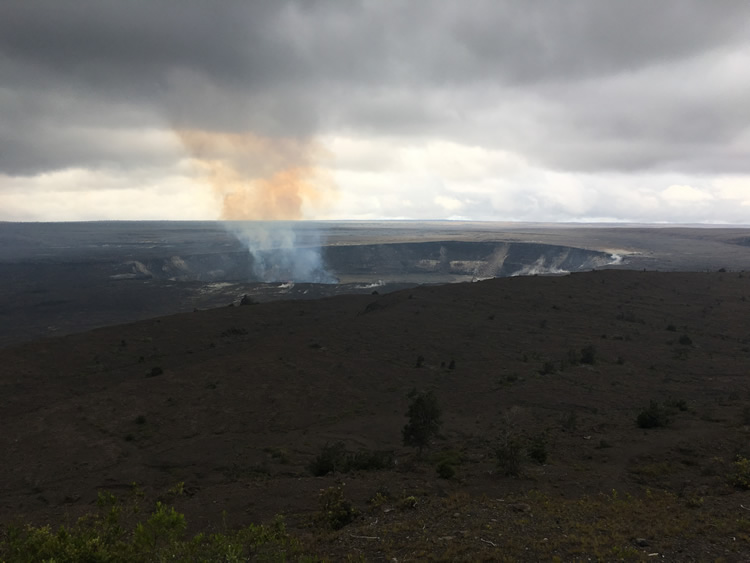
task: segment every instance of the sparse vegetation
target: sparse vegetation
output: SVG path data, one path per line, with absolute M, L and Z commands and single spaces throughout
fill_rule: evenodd
M 545 433 L 539 433 L 532 437 L 527 448 L 527 453 L 530 459 L 539 464 L 543 464 L 547 462 L 548 453 L 547 446 L 549 442 Z
M 345 497 L 342 486 L 335 486 L 322 490 L 319 498 L 320 506 L 320 510 L 318 514 L 318 521 L 325 527 L 335 530 L 342 528 L 352 522 L 357 514 L 352 502 Z
M 520 475 L 523 451 L 523 445 L 519 436 L 507 435 L 502 438 L 495 450 L 495 455 L 500 472 L 506 476 L 516 476 Z
M 436 469 L 439 477 L 445 479 L 450 479 L 454 478 L 456 474 L 456 470 L 454 466 L 450 463 L 446 461 L 442 461 L 437 464 Z
M 346 450 L 343 442 L 337 442 L 333 444 L 325 444 L 318 455 L 309 463 L 308 469 L 313 476 L 322 476 L 335 472 L 342 467 L 345 462 L 346 456 Z
M 280 552 L 290 557 L 298 557 L 302 555 L 299 543 L 287 533 L 283 518 L 278 517 L 269 526 L 252 524 L 235 531 L 208 534 L 200 533 L 191 537 L 186 536 L 187 522 L 184 515 L 167 505 L 158 502 L 151 513 L 141 511 L 137 504 L 122 506 L 112 494 L 100 492 L 97 511 L 83 516 L 72 526 L 61 526 L 55 531 L 51 527 L 16 524 L 5 527 L 0 536 L 0 561 L 34 561 L 65 562 L 90 561 L 95 562 L 164 561 L 239 561 L 251 559 L 276 560 Z
M 387 469 L 393 466 L 394 462 L 393 452 L 387 451 L 380 451 L 360 450 L 348 454 L 345 461 L 344 472 L 348 472 L 358 470 L 380 470 Z
M 412 495 L 403 497 L 399 502 L 398 505 L 401 510 L 412 510 L 416 509 L 418 505 L 418 501 L 416 497 Z
M 578 423 L 578 414 L 576 410 L 572 410 L 562 416 L 561 421 L 562 428 L 567 431 L 572 431 L 577 429 Z
M 436 436 L 442 424 L 442 413 L 433 391 L 419 392 L 414 389 L 407 396 L 411 400 L 406 415 L 409 420 L 402 430 L 402 436 L 404 445 L 417 448 L 420 455 L 425 447 L 429 447 L 430 440 Z
M 322 476 L 335 472 L 346 473 L 358 470 L 380 470 L 392 467 L 394 462 L 393 453 L 389 451 L 371 451 L 361 450 L 354 452 L 348 451 L 342 441 L 324 445 L 319 454 L 308 464 L 308 469 L 313 476 Z
M 463 461 L 463 457 L 461 453 L 454 449 L 445 449 L 432 456 L 432 461 L 435 465 L 438 476 L 444 479 L 451 479 L 455 477 L 457 472 L 456 469 Z
M 444 497 L 424 496 L 407 492 L 395 499 L 377 492 L 368 505 L 379 512 L 391 503 L 395 509 L 388 517 L 358 518 L 356 510 L 339 486 L 322 490 L 314 523 L 318 525 L 297 539 L 287 530 L 283 519 L 278 517 L 266 525 L 252 525 L 233 530 L 186 536 L 183 515 L 166 505 L 152 511 L 132 512 L 118 505 L 106 505 L 73 526 L 58 529 L 20 525 L 5 528 L 0 537 L 0 561 L 247 561 L 298 561 L 343 560 L 355 550 L 366 550 L 365 559 L 377 555 L 389 561 L 399 553 L 402 559 L 493 560 L 501 553 L 506 560 L 554 561 L 583 558 L 595 560 L 645 560 L 654 549 L 688 556 L 704 546 L 728 560 L 741 560 L 747 551 L 750 520 L 732 512 L 714 512 L 701 496 L 692 495 L 682 498 L 668 492 L 647 490 L 634 496 L 616 491 L 570 499 L 534 491 L 506 495 L 501 499 L 452 493 Z M 135 531 L 138 522 L 145 524 L 141 533 Z M 454 534 L 458 520 L 463 534 Z M 556 528 L 566 533 L 549 533 Z M 645 547 L 635 541 L 641 537 Z
M 263 450 L 271 456 L 271 458 L 282 464 L 286 464 L 290 463 L 290 457 L 289 453 L 285 448 L 275 447 L 267 447 Z
M 579 365 L 580 361 L 580 356 L 577 350 L 573 349 L 568 349 L 567 363 L 573 366 Z
M 589 345 L 581 349 L 580 358 L 580 363 L 587 364 L 591 365 L 595 363 L 596 359 L 596 349 L 593 345 Z
M 750 490 L 750 459 L 743 456 L 738 456 L 733 463 L 733 469 L 734 471 L 732 479 L 732 484 L 736 487 L 745 490 Z
M 555 363 L 551 361 L 545 361 L 541 368 L 539 372 L 542 375 L 546 375 L 553 374 L 557 371 Z
M 657 552 L 666 559 L 699 558 L 740 560 L 750 548 L 750 514 L 738 507 L 750 490 L 750 451 L 747 446 L 750 388 L 743 375 L 750 347 L 741 319 L 735 319 L 741 287 L 717 296 L 703 292 L 705 276 L 684 290 L 653 272 L 643 284 L 653 295 L 627 289 L 640 273 L 600 272 L 609 290 L 601 301 L 587 300 L 586 284 L 571 278 L 539 278 L 539 288 L 477 293 L 488 300 L 470 298 L 475 285 L 454 286 L 451 300 L 433 301 L 427 288 L 414 289 L 420 299 L 408 301 L 405 293 L 383 296 L 383 308 L 366 319 L 355 316 L 369 297 L 352 298 L 355 308 L 318 307 L 310 300 L 298 319 L 299 304 L 284 304 L 290 316 L 275 315 L 264 304 L 245 314 L 237 308 L 212 321 L 210 311 L 201 312 L 201 331 L 163 318 L 159 334 L 152 323 L 96 336 L 89 345 L 70 337 L 69 365 L 58 365 L 71 392 L 58 393 L 57 379 L 38 398 L 22 371 L 8 364 L 5 425 L 6 457 L 20 470 L 4 472 L 7 502 L 0 525 L 0 560 L 14 561 L 3 542 L 16 505 L 36 524 L 83 512 L 91 501 L 93 479 L 108 462 L 119 463 L 111 478 L 128 472 L 145 483 L 139 513 L 122 513 L 123 543 L 161 506 L 155 534 L 140 536 L 159 560 L 239 560 L 299 560 L 298 553 L 315 553 L 314 560 L 419 560 L 639 560 Z M 191 543 L 194 528 L 232 543 L 237 526 L 284 509 L 304 551 L 278 544 L 272 553 L 244 544 L 222 552 L 163 551 L 161 546 Z M 417 440 L 418 398 L 430 395 L 437 414 L 425 440 Z M 55 339 L 49 339 L 47 356 L 15 358 L 39 381 L 38 366 L 54 367 Z M 644 318 L 644 325 L 614 322 L 619 302 Z M 58 483 L 54 464 L 74 456 L 86 480 L 65 469 Z M 245 326 L 252 337 L 217 339 L 231 325 Z M 585 344 L 596 342 L 593 369 L 584 362 Z M 150 367 L 165 365 L 164 377 L 142 381 Z M 547 309 L 553 300 L 564 300 L 566 319 Z M 61 397 L 53 410 L 32 403 L 53 395 Z M 40 560 L 65 561 L 67 547 Z M 499 309 L 494 322 L 485 322 L 487 307 Z M 678 344 L 685 331 L 697 345 Z M 456 372 L 447 371 L 452 356 L 461 364 Z M 392 329 L 402 310 L 409 320 Z M 550 320 L 543 332 L 536 325 L 545 315 Z M 697 318 L 706 306 L 714 306 L 705 320 Z M 180 512 L 184 512 L 192 526 L 181 527 Z M 608 490 L 614 483 L 634 496 Z M 116 395 L 142 387 L 144 394 Z M 413 370 L 420 353 L 429 359 Z M 328 333 L 324 325 L 332 319 L 338 324 Z M 40 433 L 55 429 L 54 440 Z M 448 319 L 452 330 L 440 332 Z
M 666 427 L 670 421 L 668 416 L 664 409 L 660 406 L 658 402 L 652 400 L 648 407 L 644 408 L 638 415 L 636 421 L 638 427 L 646 429 L 661 427 Z
M 240 336 L 247 335 L 248 333 L 247 329 L 240 327 L 234 327 L 234 326 L 225 330 L 221 333 L 221 337 Z
M 672 398 L 665 401 L 664 404 L 665 407 L 676 411 L 684 412 L 688 410 L 688 406 L 687 402 L 683 399 L 676 399 Z

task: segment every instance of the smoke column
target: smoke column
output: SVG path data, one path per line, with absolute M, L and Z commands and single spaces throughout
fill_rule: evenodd
M 328 272 L 322 259 L 319 232 L 313 228 L 303 230 L 306 240 L 300 241 L 302 230 L 293 223 L 285 222 L 229 222 L 227 227 L 248 249 L 253 258 L 253 271 L 258 280 L 265 282 L 287 281 L 321 283 L 337 283 L 337 279 Z
M 229 222 L 226 227 L 245 245 L 252 257 L 254 273 L 261 282 L 288 281 L 325 283 L 336 283 L 335 278 L 327 272 L 321 256 L 321 242 L 318 232 L 306 229 L 307 240 L 299 241 L 295 221 L 303 219 L 306 211 L 325 206 L 337 194 L 330 174 L 316 164 L 327 154 L 311 141 L 283 138 L 265 138 L 249 133 L 220 133 L 196 130 L 181 130 L 177 134 L 190 152 L 202 179 L 210 185 L 221 202 L 221 219 Z

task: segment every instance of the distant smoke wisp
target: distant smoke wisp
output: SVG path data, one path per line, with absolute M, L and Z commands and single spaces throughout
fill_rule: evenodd
M 335 278 L 327 273 L 321 256 L 319 234 L 306 228 L 307 241 L 298 241 L 296 221 L 305 218 L 307 213 L 325 207 L 336 197 L 336 189 L 330 174 L 319 163 L 326 158 L 326 152 L 312 141 L 284 138 L 265 138 L 249 133 L 220 133 L 196 130 L 180 130 L 177 134 L 191 154 L 201 180 L 209 184 L 221 203 L 221 219 L 228 221 L 228 229 L 245 245 L 252 256 L 254 274 L 258 280 L 267 282 L 284 281 L 335 283 Z

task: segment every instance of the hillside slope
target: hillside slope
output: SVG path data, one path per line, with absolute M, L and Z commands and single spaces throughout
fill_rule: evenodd
M 638 558 L 654 551 L 682 558 L 739 560 L 748 555 L 750 493 L 736 486 L 737 459 L 750 458 L 750 324 L 750 276 L 742 273 L 660 273 L 609 270 L 554 277 L 509 278 L 442 286 L 423 286 L 386 295 L 360 295 L 204 310 L 0 349 L 0 452 L 0 521 L 62 522 L 90 510 L 100 489 L 124 495 L 137 483 L 148 499 L 163 498 L 180 482 L 182 494 L 173 500 L 196 530 L 264 521 L 279 513 L 315 551 L 337 559 L 348 553 L 362 553 L 366 559 L 463 558 L 529 558 L 608 553 L 618 541 Z M 645 512 L 673 516 L 679 527 L 626 516 L 629 532 L 608 536 L 615 523 L 603 523 L 603 545 L 591 544 L 598 530 L 548 529 L 549 522 L 608 521 L 601 505 L 582 508 L 584 499 L 611 498 L 612 491 L 647 500 L 647 489 L 669 493 L 658 506 L 642 505 Z M 421 458 L 400 443 L 410 389 L 433 390 L 444 414 L 441 434 Z M 396 462 L 385 469 L 313 476 L 307 468 L 324 447 L 340 441 L 350 451 L 392 451 Z M 360 516 L 341 531 L 323 533 L 316 528 L 320 490 L 340 484 Z M 541 464 L 523 454 L 520 475 L 506 477 L 495 450 L 511 438 L 526 451 L 535 444 L 547 455 Z M 664 428 L 641 429 L 635 419 L 652 402 L 671 420 Z M 456 472 L 452 479 L 439 478 L 435 467 L 443 461 Z M 414 497 L 414 506 L 404 511 L 404 499 Z M 647 537 L 646 548 L 634 542 Z

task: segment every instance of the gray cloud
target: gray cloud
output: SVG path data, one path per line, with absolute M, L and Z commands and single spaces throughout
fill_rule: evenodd
M 190 128 L 302 137 L 329 134 L 415 139 L 440 138 L 514 152 L 542 166 L 571 171 L 750 172 L 749 147 L 750 100 L 750 4 L 740 0 L 680 0 L 604 2 L 598 0 L 540 1 L 309 1 L 199 2 L 87 0 L 5 0 L 0 9 L 0 171 L 15 176 L 71 167 L 160 166 L 175 159 L 175 147 L 130 142 L 129 132 L 141 128 Z

